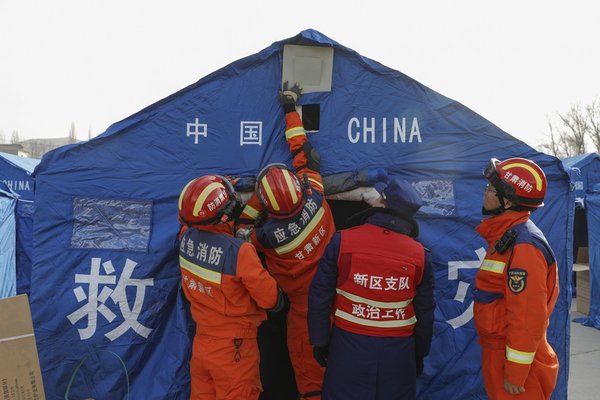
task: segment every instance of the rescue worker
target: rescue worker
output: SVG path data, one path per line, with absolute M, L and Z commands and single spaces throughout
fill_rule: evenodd
M 301 94 L 301 89 L 297 84 L 288 90 L 286 82 L 280 96 L 285 115 L 286 127 L 285 136 L 293 157 L 292 163 L 296 172 L 291 171 L 283 164 L 268 165 L 258 174 L 255 192 L 241 213 L 238 237 L 247 237 L 264 256 L 267 268 L 289 299 L 289 309 L 287 317 L 287 344 L 300 398 L 320 399 L 324 369 L 313 359 L 313 350 L 308 338 L 307 315 L 308 289 L 318 263 L 328 242 L 335 231 L 333 215 L 325 199 L 318 154 L 308 140 L 300 117 L 296 109 L 296 104 Z
M 484 194 L 482 213 L 491 216 L 483 220 L 476 230 L 487 241 L 489 249 L 476 276 L 474 320 L 482 349 L 482 369 L 485 387 L 490 399 L 549 399 L 556 383 L 558 368 L 558 360 L 546 337 L 547 326 L 559 293 L 556 259 L 543 234 L 530 219 L 530 213 L 543 205 L 547 187 L 545 174 L 538 165 L 528 159 L 512 158 L 502 161 L 492 158 L 484 171 L 485 178 L 489 181 Z
M 416 399 L 416 379 L 422 372 L 424 358 L 429 352 L 432 337 L 435 303 L 433 295 L 434 285 L 430 252 L 414 239 L 418 234 L 418 225 L 413 216 L 423 204 L 421 198 L 409 182 L 392 176 L 387 182 L 375 185 L 381 195 L 372 207 L 358 214 L 361 225 L 339 231 L 333 237 L 326 250 L 310 287 L 308 321 L 311 342 L 314 346 L 314 357 L 326 368 L 322 400 L 395 400 Z M 333 314 L 333 328 L 330 322 Z
M 257 400 L 262 389 L 259 372 L 259 353 L 256 338 L 258 325 L 266 318 L 265 309 L 277 308 L 280 301 L 280 295 L 275 281 L 263 267 L 254 247 L 249 243 L 234 237 L 232 216 L 237 202 L 235 190 L 227 179 L 217 175 L 207 175 L 190 181 L 183 189 L 179 198 L 179 219 L 185 228 L 181 238 L 179 257 L 183 293 L 190 303 L 192 316 L 196 324 L 196 330 L 190 363 L 191 383 L 191 399 L 206 400 L 251 400 Z

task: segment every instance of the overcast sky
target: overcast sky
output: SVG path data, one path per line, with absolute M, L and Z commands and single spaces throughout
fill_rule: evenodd
M 66 137 L 73 121 L 79 139 L 87 139 L 88 131 L 94 136 L 101 133 L 110 125 L 171 94 L 235 60 L 256 53 L 276 41 L 294 36 L 304 29 L 313 28 L 363 55 L 402 72 L 434 90 L 471 108 L 509 133 L 535 147 L 546 140 L 548 118 L 567 111 L 576 103 L 587 104 L 600 97 L 600 2 L 584 0 L 426 1 L 305 0 L 301 1 L 71 0 L 0 0 L 0 130 L 9 141 L 13 130 L 18 130 L 21 139 Z

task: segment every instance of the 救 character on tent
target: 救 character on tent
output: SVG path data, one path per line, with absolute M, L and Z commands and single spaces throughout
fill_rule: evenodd
M 311 341 L 315 347 L 315 356 L 326 369 L 323 387 L 323 399 L 368 400 L 401 399 L 412 400 L 416 398 L 416 378 L 422 373 L 424 357 L 429 353 L 432 338 L 435 303 L 433 295 L 434 285 L 430 252 L 414 239 L 418 234 L 418 225 L 413 216 L 422 205 L 422 200 L 410 183 L 398 178 L 389 178 L 387 182 L 374 185 L 381 195 L 370 208 L 356 215 L 353 219 L 359 219 L 359 226 L 339 231 L 333 237 L 324 254 L 310 288 L 308 321 Z M 329 320 L 334 315 L 332 328 Z
M 262 389 L 259 371 L 259 352 L 256 338 L 257 328 L 266 317 L 265 309 L 277 307 L 281 298 L 276 282 L 263 267 L 253 245 L 233 236 L 232 214 L 236 206 L 236 194 L 231 184 L 225 178 L 215 175 L 208 175 L 193 180 L 184 187 L 179 199 L 179 220 L 187 228 L 181 239 L 179 255 L 183 291 L 191 306 L 192 316 L 196 324 L 196 334 L 194 339 L 190 367 L 192 399 L 230 399 L 257 400 Z
M 516 395 L 521 399 L 549 399 L 556 384 L 559 363 L 555 353 L 546 338 L 546 331 L 559 291 L 557 278 L 558 274 L 555 256 L 543 234 L 530 219 L 530 213 L 543 205 L 547 187 L 546 175 L 536 163 L 522 158 L 511 158 L 501 162 L 492 158 L 484 171 L 484 176 L 489 182 L 484 195 L 482 213 L 492 216 L 483 220 L 476 230 L 488 243 L 489 249 L 476 276 L 474 319 L 482 348 L 482 369 L 486 391 L 491 399 L 509 399 Z

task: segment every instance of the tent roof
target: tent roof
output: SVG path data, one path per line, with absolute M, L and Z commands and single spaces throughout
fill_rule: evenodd
M 35 168 L 40 162 L 40 160 L 31 158 L 24 157 L 20 157 L 15 155 L 2 152 L 0 152 L 0 158 L 4 159 L 6 162 L 15 167 L 23 170 L 29 174 L 33 172 Z
M 597 153 L 585 153 L 587 154 L 582 154 L 570 157 L 563 158 L 562 161 L 564 166 L 570 168 L 581 168 L 587 165 L 595 160 L 600 160 L 600 155 Z

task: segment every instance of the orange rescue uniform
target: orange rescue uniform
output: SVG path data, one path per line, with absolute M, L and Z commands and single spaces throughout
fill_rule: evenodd
M 529 219 L 530 213 L 526 211 L 507 211 L 499 215 L 483 220 L 476 230 L 488 243 L 489 249 L 476 276 L 474 319 L 482 348 L 482 368 L 485 386 L 490 399 L 549 399 L 555 386 L 558 372 L 558 360 L 546 337 L 546 330 L 559 292 L 555 257 L 541 232 Z M 516 235 L 514 241 L 502 254 L 494 248 L 496 244 L 511 229 Z M 525 387 L 525 392 L 514 396 L 506 392 L 503 385 L 505 379 L 513 385 Z
M 256 339 L 257 328 L 266 317 L 265 309 L 273 308 L 277 304 L 278 292 L 276 282 L 263 267 L 254 247 L 250 244 L 232 236 L 230 224 L 219 224 L 186 229 L 181 239 L 179 260 L 182 276 L 182 288 L 191 305 L 191 312 L 196 325 L 190 369 L 192 383 L 191 400 L 257 400 L 262 390 L 259 371 L 259 353 Z
M 310 186 L 309 193 L 305 193 L 307 203 L 294 215 L 284 219 L 269 218 L 252 231 L 250 238 L 258 250 L 264 254 L 268 270 L 288 297 L 290 302 L 290 307 L 287 318 L 287 341 L 297 386 L 301 396 L 309 394 L 311 399 L 319 399 L 323 380 L 324 370 L 313 357 L 313 348 L 309 341 L 307 319 L 309 286 L 316 271 L 316 267 L 335 230 L 333 215 L 324 197 L 323 181 L 320 173 L 307 167 L 308 160 L 302 148 L 307 139 L 299 114 L 295 111 L 286 114 L 286 139 L 293 156 L 293 164 L 299 178 L 303 183 L 305 174 Z M 242 226 L 249 224 L 258 218 L 263 208 L 255 192 L 246 205 L 240 219 Z

